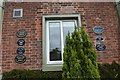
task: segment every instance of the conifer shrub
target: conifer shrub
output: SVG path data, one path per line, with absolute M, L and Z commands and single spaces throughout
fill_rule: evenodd
M 63 79 L 69 78 L 73 78 L 86 79 L 95 80 L 97 78 L 99 79 L 100 77 L 98 69 L 98 65 L 96 59 L 96 52 L 93 47 L 92 45 L 92 41 L 91 41 L 86 33 L 83 29 L 83 27 L 80 28 L 80 32 L 77 28 L 76 26 L 75 29 L 73 33 L 71 35 L 68 31 L 68 35 L 66 37 L 66 43 L 64 48 L 63 59 L 64 60 L 63 67 L 63 71 L 62 75 Z

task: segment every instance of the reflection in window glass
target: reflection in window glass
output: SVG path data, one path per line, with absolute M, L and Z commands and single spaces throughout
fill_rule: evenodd
M 68 31 L 71 33 L 74 31 L 75 23 L 74 21 L 68 21 L 70 22 L 67 21 L 65 22 L 63 22 L 63 37 L 64 41 L 63 39 L 65 45 L 65 41 L 67 34 L 68 36 Z M 70 35 L 71 35 L 71 34 L 70 33 Z
M 60 27 L 60 23 L 58 22 L 50 22 L 49 25 L 49 39 L 50 49 L 49 47 L 50 51 L 50 61 L 57 61 L 62 60 L 61 53 L 61 36 Z

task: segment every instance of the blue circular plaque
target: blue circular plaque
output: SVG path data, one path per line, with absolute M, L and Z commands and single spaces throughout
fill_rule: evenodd
M 19 47 L 17 50 L 17 54 L 24 54 L 25 50 L 23 47 Z
M 25 44 L 25 40 L 23 39 L 19 39 L 17 42 L 17 43 L 19 46 L 23 46 Z
M 19 64 L 21 64 L 25 62 L 26 61 L 26 57 L 23 55 L 17 55 L 15 58 L 15 62 Z
M 96 34 L 102 34 L 104 30 L 104 27 L 100 26 L 95 26 L 93 29 Z
M 98 36 L 97 38 L 96 36 L 96 41 L 101 41 L 99 42 L 104 41 L 104 38 L 100 36 Z
M 97 44 L 96 47 L 97 50 L 100 51 L 104 51 L 106 48 L 107 47 L 103 44 Z

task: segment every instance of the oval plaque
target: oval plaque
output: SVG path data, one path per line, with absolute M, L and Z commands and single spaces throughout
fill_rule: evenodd
M 107 47 L 103 44 L 97 44 L 96 47 L 97 50 L 100 51 L 104 51 L 106 48 Z
M 25 44 L 25 40 L 23 39 L 19 39 L 17 42 L 17 43 L 19 46 L 23 46 Z
M 25 62 L 26 61 L 26 57 L 23 55 L 17 55 L 15 58 L 15 62 L 19 64 L 21 64 Z
M 17 50 L 17 54 L 24 54 L 25 50 L 23 47 L 19 47 Z
M 28 32 L 24 29 L 20 29 L 17 33 L 16 31 L 16 35 L 18 38 L 22 38 L 26 37 L 27 33 Z
M 100 26 L 95 26 L 93 29 L 96 34 L 102 34 L 104 30 L 104 27 Z
M 100 36 L 98 36 L 97 38 L 96 36 L 96 41 L 101 41 L 99 42 L 104 41 L 104 38 Z

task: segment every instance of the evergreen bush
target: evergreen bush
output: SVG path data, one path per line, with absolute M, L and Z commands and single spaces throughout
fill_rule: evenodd
M 77 78 L 84 79 L 88 79 L 92 78 L 90 79 L 95 80 L 95 78 L 100 78 L 99 72 L 98 69 L 98 65 L 96 59 L 96 53 L 92 45 L 92 43 L 88 36 L 83 29 L 83 27 L 80 28 L 80 32 L 77 28 L 76 26 L 75 29 L 71 36 L 70 35 L 69 31 L 68 34 L 66 37 L 66 43 L 64 49 L 63 60 L 64 58 L 63 69 L 63 73 L 62 75 L 63 79 L 70 78 Z

